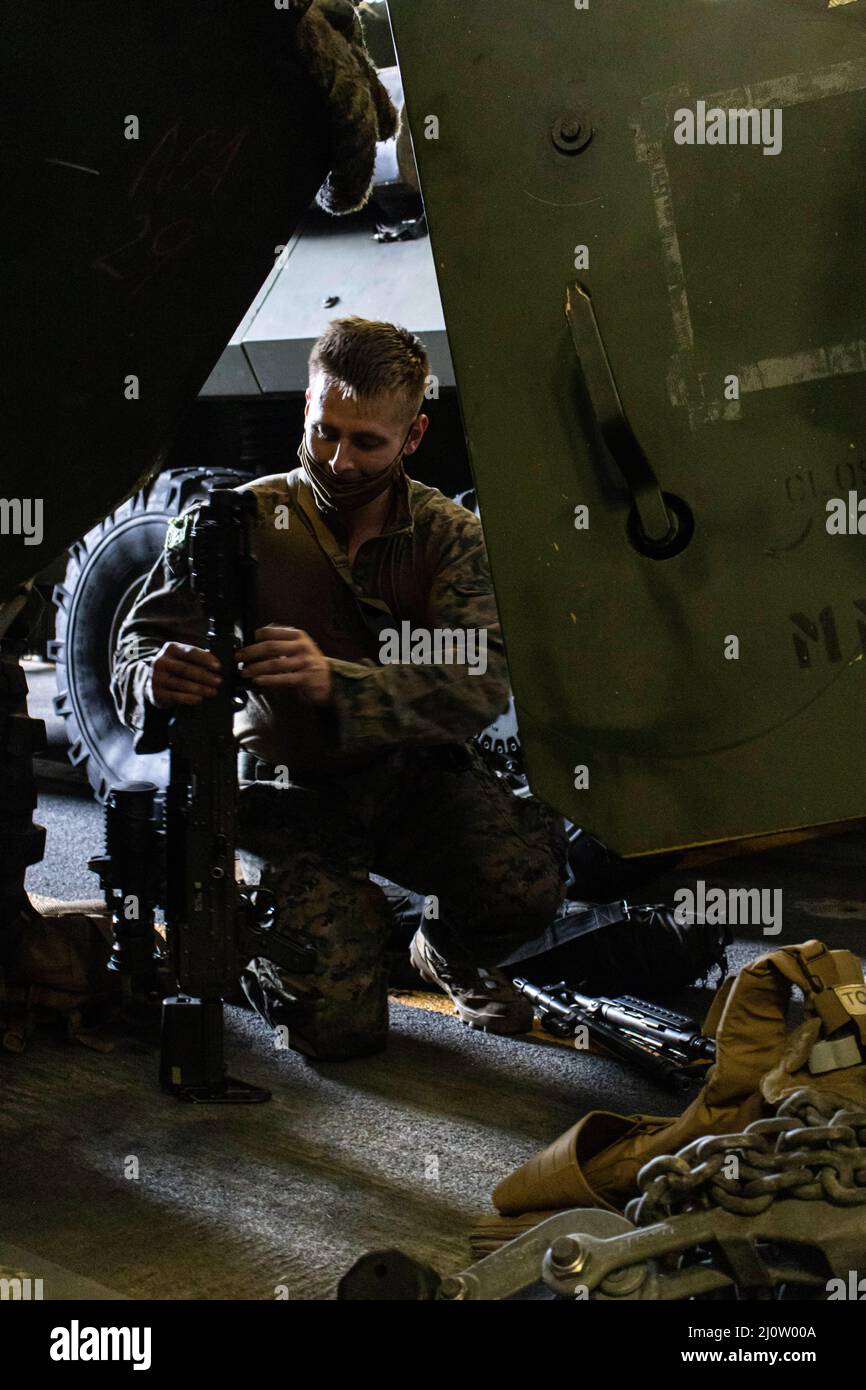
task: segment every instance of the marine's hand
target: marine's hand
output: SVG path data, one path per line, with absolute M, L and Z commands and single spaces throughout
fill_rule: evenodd
M 149 698 L 158 708 L 167 708 L 177 705 L 197 705 L 215 693 L 221 683 L 220 665 L 216 655 L 194 646 L 170 642 L 164 645 L 156 656 L 152 667 Z
M 312 703 L 323 704 L 330 700 L 332 679 L 328 660 L 311 637 L 301 629 L 272 625 L 257 629 L 255 642 L 237 652 L 236 659 L 243 664 L 243 675 L 254 684 L 263 687 L 293 688 L 303 698 Z

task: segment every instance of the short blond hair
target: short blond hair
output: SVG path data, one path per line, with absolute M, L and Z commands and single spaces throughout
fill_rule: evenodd
M 407 415 L 416 416 L 424 399 L 429 373 L 429 360 L 423 344 L 415 334 L 400 325 L 352 316 L 333 320 L 315 343 L 309 356 L 309 377 L 322 373 L 349 398 L 365 400 L 384 394 L 396 395 L 404 403 Z

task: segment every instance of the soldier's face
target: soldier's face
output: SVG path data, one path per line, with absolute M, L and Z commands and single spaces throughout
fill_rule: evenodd
M 338 386 L 320 373 L 312 378 L 306 393 L 305 426 L 307 445 L 316 460 L 331 469 L 336 477 L 347 482 L 361 481 L 386 471 L 401 452 L 406 455 L 413 453 L 426 429 L 429 418 L 419 414 L 410 424 L 404 403 L 400 398 L 384 394 L 361 402 L 343 396 Z

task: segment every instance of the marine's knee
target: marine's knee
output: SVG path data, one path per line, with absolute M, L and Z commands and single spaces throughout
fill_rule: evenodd
M 337 975 L 317 980 L 317 999 L 305 1009 L 303 1016 L 288 1024 L 288 1046 L 320 1060 L 345 1060 L 382 1051 L 386 1044 L 389 1024 L 387 982 L 384 970 L 374 966 L 353 977 Z
M 538 926 L 542 931 L 556 915 L 562 903 L 565 889 L 565 878 L 554 856 L 540 852 L 525 855 L 510 874 L 486 877 L 480 874 L 477 889 L 477 900 L 486 917 L 494 918 L 503 926 L 507 923 L 529 927 Z
M 522 909 L 517 915 L 527 926 L 532 925 L 542 931 L 548 927 L 561 908 L 564 896 L 564 886 L 558 878 L 549 877 L 525 888 L 522 903 Z
M 377 965 L 370 965 L 353 977 L 343 975 L 338 961 L 334 971 L 322 970 L 315 977 L 293 978 L 264 958 L 250 961 L 240 980 L 248 1000 L 274 1031 L 277 1046 L 321 1060 L 344 1060 L 381 1051 L 386 1045 L 389 1024 L 387 982 L 384 970 Z

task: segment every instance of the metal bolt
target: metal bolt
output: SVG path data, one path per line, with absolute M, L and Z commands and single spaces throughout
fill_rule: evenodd
M 551 128 L 551 137 L 554 144 L 560 152 L 569 155 L 576 154 L 587 146 L 593 136 L 593 128 L 585 112 L 566 111 L 561 113 Z
M 551 1266 L 559 1274 L 563 1273 L 576 1274 L 583 1269 L 589 1258 L 588 1252 L 584 1252 L 579 1240 L 573 1236 L 564 1236 L 556 1239 L 550 1247 L 549 1255 Z

